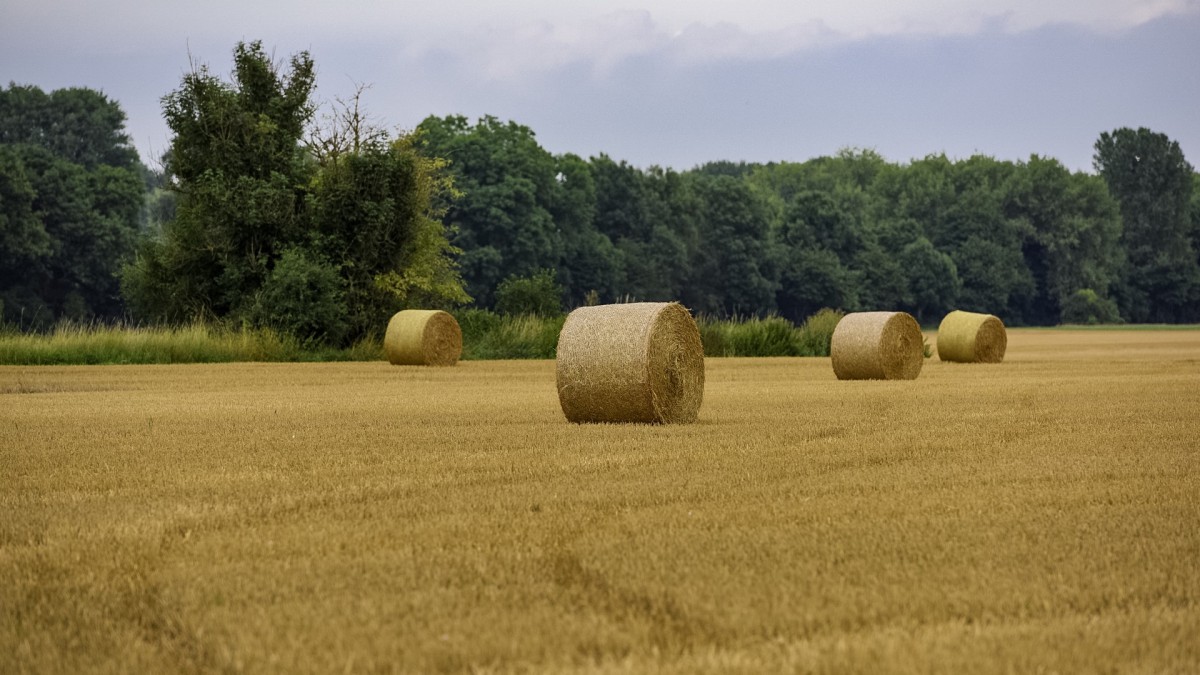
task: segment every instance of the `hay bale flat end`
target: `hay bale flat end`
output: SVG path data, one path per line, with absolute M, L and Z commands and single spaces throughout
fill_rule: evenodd
M 1002 321 L 994 315 L 956 310 L 946 315 L 939 326 L 937 337 L 937 348 L 939 359 L 943 361 L 970 363 L 1000 363 L 1003 359 L 1006 351 L 1007 339 L 1006 329 Z
M 702 401 L 704 385 L 704 357 L 698 329 L 689 312 L 677 303 L 631 303 L 578 308 L 568 316 L 559 336 L 556 361 L 556 381 L 561 408 L 570 422 L 688 423 L 695 420 Z
M 456 364 L 462 352 L 462 333 L 457 321 L 449 313 L 439 310 L 404 310 L 395 314 L 389 321 L 384 342 L 385 353 L 389 362 L 394 365 L 414 365 L 451 366 Z
M 900 380 L 916 379 L 922 369 L 924 358 L 924 346 L 920 326 L 912 316 L 903 312 L 861 312 L 848 314 L 840 320 L 832 335 L 831 348 L 832 365 L 839 380 L 871 379 Z

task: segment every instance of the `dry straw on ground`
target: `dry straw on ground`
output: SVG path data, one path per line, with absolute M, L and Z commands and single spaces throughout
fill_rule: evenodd
M 1003 322 L 994 315 L 956 310 L 946 315 L 939 326 L 937 337 L 937 347 L 939 359 L 943 361 L 997 363 L 1002 361 L 1005 354 L 1007 343 L 1007 334 Z
M 911 315 L 903 312 L 862 312 L 848 314 L 839 322 L 832 336 L 831 353 L 833 368 L 838 379 L 917 379 L 923 364 L 923 339 L 919 325 Z
M 385 352 L 390 363 L 394 365 L 417 365 L 450 366 L 458 362 L 462 349 L 462 336 L 460 328 L 453 316 L 441 310 L 405 310 L 395 314 L 389 322 L 384 341 Z
M 704 356 L 698 328 L 689 312 L 677 303 L 632 303 L 578 308 L 569 315 L 560 334 L 557 348 L 556 377 L 560 403 L 568 421 L 586 422 L 688 423 L 695 420 L 702 401 L 704 385 Z

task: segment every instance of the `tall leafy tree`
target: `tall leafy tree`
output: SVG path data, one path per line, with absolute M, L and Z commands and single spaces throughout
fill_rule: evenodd
M 750 315 L 770 313 L 776 309 L 775 296 L 778 289 L 778 274 L 768 248 L 768 222 L 766 206 L 745 181 L 726 175 L 691 174 L 688 182 L 699 203 L 698 234 L 701 242 L 692 266 L 693 277 L 682 296 L 694 310 L 721 315 Z
M 256 294 L 282 251 L 299 240 L 305 228 L 303 207 L 304 191 L 315 169 L 306 159 L 299 141 L 315 109 L 309 100 L 315 83 L 314 63 L 306 51 L 291 57 L 289 70 L 281 71 L 265 52 L 260 42 L 239 43 L 235 48 L 233 82 L 227 83 L 201 65 L 183 77 L 181 87 L 163 98 L 164 116 L 174 134 L 165 166 L 179 195 L 174 218 L 159 237 L 146 239 L 136 263 L 127 270 L 125 290 L 132 303 L 145 316 L 174 321 L 198 317 L 223 317 L 248 312 Z
M 964 161 L 952 162 L 943 155 L 934 155 L 913 163 L 899 172 L 884 172 L 879 189 L 884 204 L 890 204 L 900 218 L 919 224 L 919 235 L 926 238 L 936 251 L 948 254 L 952 259 L 961 287 L 955 298 L 962 308 L 998 314 L 1011 324 L 1026 323 L 1025 311 L 1035 293 L 1035 282 L 1022 257 L 1022 246 L 1031 233 L 1027 222 L 1006 211 L 1005 206 L 1010 183 L 1018 169 L 1010 163 L 997 161 L 989 157 L 976 156 Z M 910 277 L 911 293 L 919 295 L 923 290 L 911 283 L 925 283 Z M 947 297 L 939 290 L 935 295 Z
M 1122 242 L 1128 262 L 1121 300 L 1122 312 L 1133 321 L 1182 321 L 1200 319 L 1200 268 L 1190 238 L 1190 203 L 1193 186 L 1193 168 L 1186 160 L 1177 142 L 1146 128 L 1122 128 L 1101 134 L 1095 145 L 1094 165 L 1119 204 L 1123 223 Z
M 144 193 L 143 168 L 124 131 L 124 112 L 100 92 L 78 88 L 58 90 L 47 94 L 37 87 L 14 85 L 0 91 L 0 200 L 5 214 L 0 246 L 8 250 L 0 259 L 0 293 L 6 319 L 39 326 L 59 318 L 115 318 L 123 312 L 116 274 L 121 264 L 131 255 Z
M 10 146 L 0 144 L 0 320 L 11 318 L 21 321 L 25 312 L 50 314 L 44 302 L 26 283 L 29 270 L 43 263 L 53 251 L 53 241 L 47 232 L 42 221 L 34 211 L 33 204 L 37 195 L 27 175 L 19 154 Z
M 452 193 L 451 181 L 441 160 L 429 158 L 416 151 L 411 136 L 390 140 L 384 137 L 338 154 L 336 159 L 324 163 L 308 196 L 307 206 L 312 225 L 302 245 L 312 256 L 336 268 L 340 274 L 350 334 L 361 335 L 379 329 L 388 316 L 406 306 L 445 306 L 469 302 L 453 258 L 460 252 L 451 244 L 441 218 L 445 211 L 433 205 L 440 195 Z
M 417 128 L 417 147 L 427 156 L 447 159 L 461 198 L 448 206 L 446 218 L 455 230 L 454 244 L 464 251 L 461 261 L 463 275 L 468 291 L 480 305 L 491 306 L 497 284 L 510 275 L 529 276 L 541 269 L 557 267 L 562 256 L 563 242 L 550 210 L 558 204 L 557 166 L 554 157 L 540 146 L 529 127 L 487 116 L 472 124 L 463 116 L 450 116 L 445 118 L 428 117 Z
M 1190 209 L 1191 219 L 1191 242 L 1193 250 L 1197 253 L 1198 259 L 1198 264 L 1200 264 L 1200 173 L 1193 173 L 1193 179 L 1192 196 Z
M 589 161 L 596 186 L 596 205 L 595 228 L 613 241 L 622 256 L 625 284 L 619 295 L 625 299 L 650 300 L 675 300 L 682 297 L 690 282 L 693 262 L 699 249 L 697 227 L 700 202 L 696 192 L 682 174 L 657 166 L 644 171 L 623 161 L 617 162 L 602 154 Z
M 797 193 L 784 210 L 781 224 L 776 230 L 776 254 L 781 257 L 781 272 L 777 303 L 782 315 L 794 321 L 800 321 L 824 307 L 853 311 L 857 306 L 860 275 L 845 265 L 842 255 L 849 261 L 862 246 L 861 233 L 851 217 L 834 199 L 832 194 L 824 191 L 806 190 Z
M 921 237 L 906 246 L 900 253 L 901 264 L 908 272 L 908 293 L 904 306 L 924 325 L 935 323 L 958 304 L 962 289 L 962 285 L 954 260 L 948 255 L 940 251 L 927 238 Z
M 1110 297 L 1122 264 L 1119 242 L 1121 223 L 1118 208 L 1100 178 L 1082 173 L 1071 173 L 1055 159 L 1033 156 L 1027 163 L 1019 164 L 1009 187 L 1004 210 L 1027 223 L 1032 234 L 1024 239 L 1023 252 L 1025 264 L 1032 274 L 1037 290 L 1026 312 L 1026 319 L 1032 324 L 1058 324 L 1064 303 L 1082 290 L 1088 290 L 1101 302 Z
M 76 87 L 60 89 L 47 93 L 35 86 L 11 84 L 7 89 L 0 89 L 0 145 L 34 145 L 44 148 L 60 159 L 89 168 L 99 165 L 137 169 L 139 159 L 124 128 L 126 117 L 120 106 L 101 92 L 92 89 Z
M 174 321 L 198 316 L 234 319 L 275 326 L 307 339 L 336 342 L 380 331 L 391 313 L 410 303 L 436 305 L 466 302 L 438 205 L 452 192 L 441 162 L 419 155 L 409 137 L 394 139 L 370 126 L 356 103 L 338 110 L 326 126 L 313 125 L 314 63 L 305 51 L 290 58 L 286 70 L 272 61 L 257 41 L 235 47 L 233 82 L 225 82 L 201 66 L 185 76 L 179 89 L 164 98 L 164 114 L 175 134 L 166 164 L 178 197 L 174 218 L 145 240 L 134 263 L 125 269 L 125 290 L 135 307 L 149 317 Z
M 597 188 L 589 163 L 576 155 L 566 154 L 556 158 L 558 188 L 554 193 L 550 210 L 556 226 L 562 237 L 563 248 L 558 277 L 564 288 L 569 306 L 577 306 L 591 300 L 610 302 L 626 290 L 626 282 L 624 258 L 609 236 L 595 227 L 597 207 Z

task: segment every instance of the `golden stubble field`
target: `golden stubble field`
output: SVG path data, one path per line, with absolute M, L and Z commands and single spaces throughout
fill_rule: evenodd
M 0 368 L 0 672 L 831 672 L 996 673 L 1077 672 L 1190 673 L 1200 669 L 1200 331 L 1011 331 L 1006 363 L 989 366 L 950 365 L 931 359 L 914 382 L 837 382 L 827 359 L 708 359 L 706 395 L 698 423 L 686 426 L 575 426 L 565 422 L 556 401 L 553 362 L 467 362 L 449 370 L 391 366 L 384 363 Z

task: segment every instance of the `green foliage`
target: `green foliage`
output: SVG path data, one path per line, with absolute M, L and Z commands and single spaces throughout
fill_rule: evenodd
M 786 319 L 776 316 L 769 316 L 764 318 L 753 317 L 743 320 L 725 320 L 702 318 L 698 323 L 705 355 L 718 357 L 731 356 L 795 356 L 801 353 L 798 334 L 794 325 Z
M 184 76 L 180 88 L 163 98 L 164 116 L 174 134 L 166 165 L 180 194 L 174 219 L 165 224 L 159 236 L 147 238 L 140 247 L 137 260 L 124 270 L 124 293 L 139 315 L 155 320 L 180 321 L 199 316 L 227 317 L 244 314 L 283 250 L 298 245 L 306 228 L 302 188 L 310 183 L 313 169 L 306 163 L 298 142 L 314 110 L 308 100 L 315 82 L 314 63 L 305 51 L 291 58 L 289 72 L 281 73 L 258 42 L 239 43 L 234 51 L 234 82 L 225 83 L 202 65 Z
M 5 288 L 19 280 L 18 270 L 22 271 L 49 255 L 53 250 L 52 241 L 42 221 L 33 211 L 33 204 L 37 195 L 27 175 L 20 154 L 10 146 L 0 145 L 0 261 L 4 261 L 2 271 Z
M 410 136 L 393 139 L 369 124 L 356 99 L 334 110 L 325 127 L 315 129 L 302 141 L 315 113 L 310 97 L 315 85 L 315 66 L 305 51 L 292 57 L 285 72 L 272 62 L 258 41 L 236 46 L 234 82 L 223 82 L 202 66 L 185 76 L 179 89 L 164 98 L 164 114 L 175 135 L 165 161 L 179 195 L 172 218 L 143 240 L 136 260 L 124 269 L 123 291 L 139 315 L 159 321 L 180 321 L 195 317 L 241 320 L 294 332 L 298 339 L 340 345 L 378 333 L 387 316 L 407 306 L 449 306 L 469 301 L 452 257 L 457 254 L 441 221 L 445 202 L 456 195 L 443 161 L 418 154 Z
M 940 251 L 926 237 L 921 237 L 904 247 L 899 257 L 901 267 L 907 271 L 909 289 L 905 304 L 906 308 L 910 309 L 919 323 L 927 322 L 946 313 L 955 307 L 962 289 L 962 284 L 954 260 L 948 255 Z
M 779 309 L 785 317 L 797 319 L 808 316 L 823 307 L 833 307 L 852 308 L 858 306 L 858 275 L 845 267 L 834 252 L 825 248 L 809 248 L 798 247 L 784 250 L 788 256 L 782 265 L 781 286 L 777 296 Z
M 806 319 L 799 329 L 798 341 L 799 355 L 806 356 L 830 356 L 832 336 L 837 325 L 845 314 L 844 312 L 828 308 L 823 308 Z
M 503 321 L 503 317 L 493 311 L 475 308 L 468 308 L 453 311 L 453 315 L 458 323 L 463 336 L 464 350 L 469 349 L 469 344 L 477 341 L 487 334 L 498 330 Z
M 8 315 L 0 318 L 31 327 L 44 327 L 58 318 L 118 317 L 124 310 L 119 298 L 116 271 L 132 252 L 143 196 L 142 167 L 123 130 L 124 112 L 101 93 L 86 89 L 63 89 L 46 94 L 36 87 L 14 85 L 0 91 L 0 298 L 6 299 Z
M 0 363 L 30 365 L 169 363 L 199 363 L 241 361 L 288 361 L 301 360 L 305 353 L 298 341 L 270 330 L 243 329 L 234 331 L 201 324 L 172 327 L 143 327 L 81 324 L 67 321 L 59 323 L 49 334 L 28 333 L 0 336 Z
M 1119 204 L 1123 224 L 1122 241 L 1128 260 L 1121 296 L 1123 313 L 1132 321 L 1178 322 L 1200 320 L 1200 267 L 1191 239 L 1190 205 L 1194 169 L 1186 160 L 1178 144 L 1163 134 L 1144 129 L 1121 128 L 1111 132 L 1102 133 L 1095 146 L 1095 166 Z
M 765 203 L 744 181 L 725 175 L 712 176 L 694 174 L 689 177 L 688 185 L 696 197 L 700 214 L 697 234 L 703 245 L 698 248 L 692 264 L 692 277 L 688 286 L 682 289 L 681 300 L 697 311 L 723 316 L 767 314 L 775 310 L 775 295 L 779 288 L 778 277 L 772 257 L 768 255 L 768 211 Z
M 66 162 L 90 169 L 100 165 L 136 169 L 139 164 L 137 153 L 124 129 L 126 117 L 119 105 L 101 92 L 86 88 L 65 88 L 46 93 L 36 86 L 11 84 L 7 89 L 0 89 L 0 145 L 31 145 L 41 147 Z
M 1065 299 L 1062 305 L 1061 321 L 1065 324 L 1083 324 L 1088 325 L 1121 323 L 1121 321 L 1116 303 L 1110 299 L 1099 296 L 1095 291 L 1089 288 L 1084 288 L 1076 291 Z
M 248 312 L 248 319 L 257 327 L 268 327 L 297 338 L 306 344 L 339 344 L 347 331 L 347 312 L 343 297 L 341 278 L 332 266 L 309 258 L 302 250 L 290 249 L 282 254 L 257 294 L 253 305 Z
M 544 317 L 556 316 L 562 313 L 562 287 L 557 283 L 555 270 L 543 269 L 527 277 L 511 277 L 501 282 L 496 291 L 496 308 L 499 313 L 512 316 L 521 315 L 528 315 Z
M 565 316 L 503 315 L 480 309 L 468 309 L 454 313 L 463 333 L 464 359 L 476 360 L 505 359 L 551 359 L 555 357 L 558 337 L 565 320 Z
M 540 146 L 529 128 L 512 122 L 504 123 L 489 115 L 472 126 L 462 115 L 443 118 L 429 117 L 418 126 L 415 146 L 427 156 L 449 160 L 449 169 L 462 196 L 447 208 L 446 219 L 456 233 L 453 243 L 465 252 L 461 262 L 467 292 L 483 306 L 492 306 L 494 293 L 500 281 L 511 275 L 530 275 L 540 269 L 557 267 L 562 254 L 562 242 L 549 209 L 563 206 L 554 158 Z
M 1100 177 L 1079 173 L 1072 173 L 1055 160 L 1034 156 L 1013 178 L 1007 207 L 1020 214 L 1033 231 L 1023 244 L 1024 262 L 1036 287 L 1035 295 L 1026 311 L 1026 321 L 1037 324 L 1052 324 L 1057 322 L 1063 299 L 1079 288 L 1109 289 L 1118 283 L 1122 259 L 1119 243 L 1121 221 L 1118 206 Z
M 438 219 L 443 213 L 432 206 L 434 199 L 453 192 L 450 180 L 443 172 L 444 162 L 424 157 L 416 152 L 409 136 L 390 142 L 359 144 L 358 152 L 341 152 L 323 165 L 307 201 L 314 224 L 307 241 L 308 247 L 339 263 L 348 311 L 349 333 L 359 337 L 379 328 L 380 319 L 406 307 L 451 306 L 471 301 L 465 293 L 452 256 L 459 252 L 448 240 L 446 229 Z
M 267 362 L 375 361 L 385 359 L 379 339 L 364 338 L 343 349 L 302 342 L 294 336 L 269 328 L 233 327 L 223 323 L 193 323 L 171 326 L 136 326 L 119 323 L 104 324 L 61 321 L 47 332 L 0 331 L 0 365 L 78 365 Z
M 834 309 L 824 308 L 807 318 L 801 327 L 797 328 L 793 323 L 782 317 L 774 316 L 726 320 L 702 317 L 697 322 L 706 356 L 720 357 L 729 356 L 761 357 L 780 356 L 828 356 L 833 332 L 844 313 Z
M 556 158 L 556 188 L 552 193 L 550 209 L 555 224 L 562 237 L 562 257 L 558 267 L 558 278 L 563 286 L 569 306 L 583 304 L 588 293 L 608 299 L 617 297 L 627 289 L 623 255 L 609 236 L 596 228 L 597 202 L 597 186 L 589 163 L 575 155 L 568 154 Z

